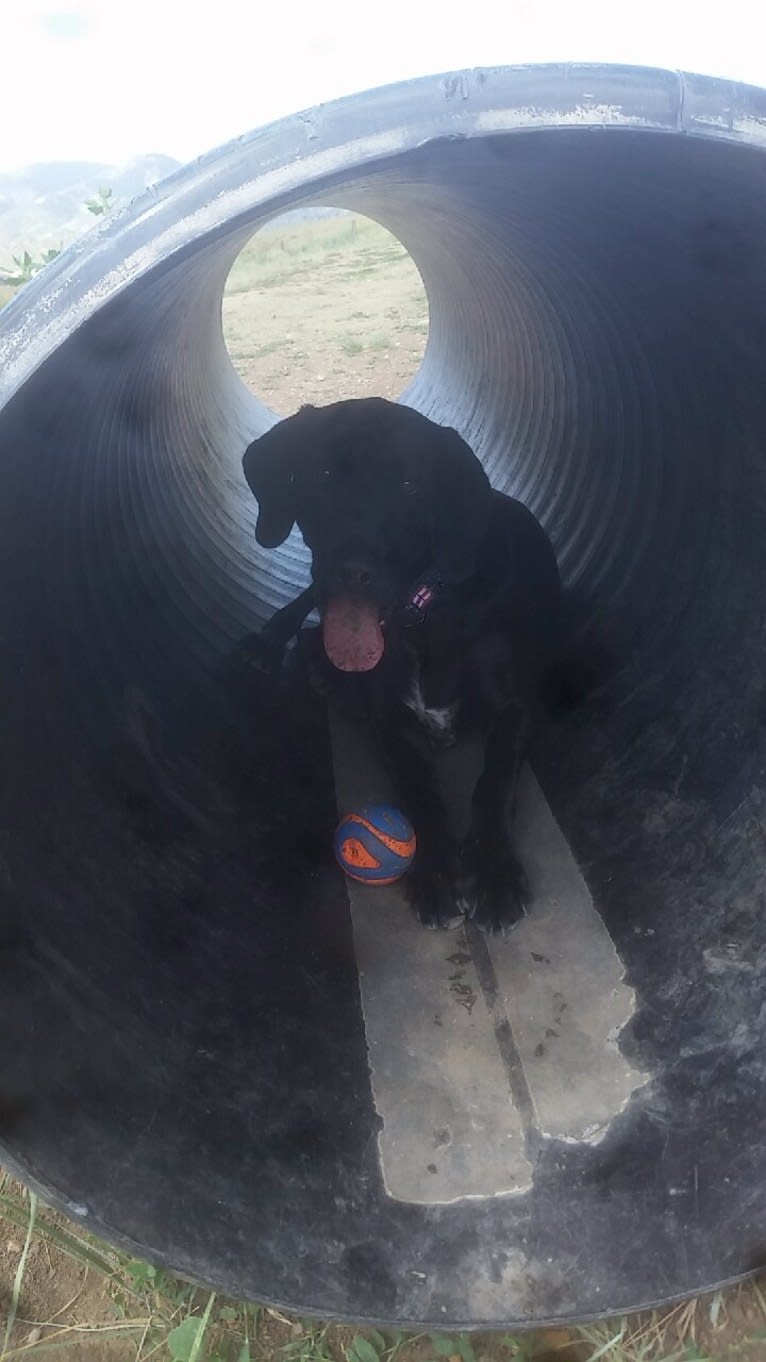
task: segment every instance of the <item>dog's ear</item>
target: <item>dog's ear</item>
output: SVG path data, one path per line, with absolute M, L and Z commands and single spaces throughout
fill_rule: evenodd
M 454 584 L 465 580 L 474 572 L 478 547 L 488 525 L 491 507 L 491 486 L 480 462 L 466 442 L 452 429 L 440 428 L 432 446 L 431 506 L 431 534 L 434 565 L 443 581 Z
M 313 408 L 303 407 L 294 415 L 278 423 L 262 436 L 249 445 L 243 457 L 243 469 L 246 480 L 258 503 L 258 515 L 255 534 L 258 543 L 265 548 L 275 548 L 286 540 L 294 524 L 296 511 L 295 482 L 297 463 L 302 444 L 298 425 L 305 422 L 306 416 Z

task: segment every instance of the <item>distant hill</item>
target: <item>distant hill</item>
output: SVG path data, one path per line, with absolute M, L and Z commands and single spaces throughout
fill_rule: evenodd
M 60 162 L 35 164 L 12 174 L 0 174 L 0 269 L 10 265 L 12 255 L 28 249 L 32 254 L 66 245 L 98 220 L 85 208 L 85 201 L 96 197 L 100 188 L 111 189 L 116 203 L 122 205 L 178 168 L 180 163 L 167 156 L 157 154 L 139 157 L 122 166 L 85 162 Z

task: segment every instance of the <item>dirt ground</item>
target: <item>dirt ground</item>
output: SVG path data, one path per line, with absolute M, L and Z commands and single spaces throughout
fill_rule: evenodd
M 224 303 L 224 328 L 232 360 L 241 377 L 264 402 L 282 416 L 304 403 L 367 395 L 398 396 L 416 372 L 425 350 L 429 314 L 420 276 L 401 246 L 374 224 L 344 216 L 259 234 L 243 253 L 232 271 Z M 33 1235 L 22 1275 L 17 1319 L 8 1350 L 3 1352 L 5 1324 L 24 1247 L 29 1205 L 18 1186 L 0 1176 L 0 1361 L 61 1354 L 73 1362 L 132 1362 L 139 1358 L 190 1360 L 189 1350 L 172 1331 L 203 1310 L 208 1294 L 94 1245 L 101 1267 L 78 1256 L 72 1228 L 42 1207 L 39 1215 L 60 1239 L 52 1239 L 48 1228 Z M 609 1362 L 694 1362 L 766 1362 L 766 1298 L 757 1281 L 662 1312 L 604 1324 L 592 1331 L 551 1330 L 531 1336 L 479 1335 L 469 1343 L 425 1337 L 402 1345 L 395 1354 L 405 1362 L 422 1362 L 439 1355 L 451 1362 L 554 1362 L 581 1362 L 601 1356 Z M 301 1362 L 374 1362 L 374 1356 L 353 1347 L 354 1331 L 285 1320 L 278 1312 L 254 1312 L 250 1323 L 242 1306 L 218 1301 L 212 1319 L 212 1329 L 197 1360 L 283 1357 Z M 374 1344 L 375 1358 L 389 1357 Z
M 74 1362 L 92 1362 L 101 1357 L 110 1362 L 134 1362 L 136 1351 L 135 1341 L 119 1334 L 109 1335 L 104 1329 L 119 1324 L 119 1318 L 104 1275 L 72 1259 L 40 1234 L 32 1239 L 25 1268 L 16 1322 L 11 1341 L 15 1349 L 26 1349 L 28 1355 L 34 1355 L 34 1345 L 67 1339 L 66 1356 Z M 4 1357 L 2 1345 L 14 1278 L 23 1251 L 25 1236 L 24 1231 L 0 1214 L 0 1357 Z

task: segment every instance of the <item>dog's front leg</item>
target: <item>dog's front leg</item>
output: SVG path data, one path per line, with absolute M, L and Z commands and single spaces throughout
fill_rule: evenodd
M 305 620 L 316 606 L 315 589 L 311 584 L 294 600 L 274 614 L 259 633 L 246 636 L 239 644 L 239 653 L 243 660 L 257 671 L 271 673 L 278 671 L 281 666 L 287 644 L 299 631 Z
M 397 795 L 416 832 L 417 848 L 414 862 L 403 883 L 403 888 L 413 908 L 424 925 L 436 928 L 450 928 L 459 924 L 464 916 L 459 893 L 459 855 L 449 828 L 446 812 L 437 788 L 432 760 L 421 744 L 421 736 L 409 711 L 403 707 L 377 728 L 381 756 L 395 784 Z
M 464 893 L 469 905 L 469 916 L 486 932 L 504 931 L 516 925 L 523 915 L 529 896 L 525 873 L 513 850 L 513 824 L 515 818 L 519 775 L 529 742 L 531 725 L 529 713 L 523 706 L 513 703 L 503 709 L 496 718 L 486 738 L 484 764 L 473 794 L 470 830 L 462 850 L 462 866 Z

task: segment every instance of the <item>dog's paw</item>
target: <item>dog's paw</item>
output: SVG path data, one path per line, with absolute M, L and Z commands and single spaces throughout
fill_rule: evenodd
M 299 678 L 307 684 L 312 692 L 324 698 L 331 692 L 332 687 L 329 672 L 330 665 L 327 660 L 322 646 L 320 629 L 313 626 L 306 626 L 297 635 L 294 646 L 288 651 L 286 662 L 288 670 L 292 676 Z
M 280 644 L 271 639 L 266 631 L 260 633 L 247 635 L 238 643 L 236 651 L 239 661 L 245 666 L 257 673 L 268 676 L 273 675 L 279 671 L 283 661 L 284 649 Z
M 463 849 L 461 873 L 461 889 L 467 916 L 484 932 L 506 935 L 524 917 L 530 898 L 529 886 L 523 867 L 509 849 L 500 850 L 495 846 L 485 845 L 470 839 Z
M 330 683 L 327 673 L 327 669 L 322 658 L 316 656 L 309 659 L 306 668 L 306 674 L 310 687 L 315 694 L 323 698 L 327 697 L 330 692 Z
M 404 891 L 411 905 L 424 926 L 435 929 L 449 929 L 459 926 L 465 919 L 458 886 L 458 867 L 457 858 L 452 849 L 428 856 L 423 855 L 419 849 L 414 863 L 403 882 Z

